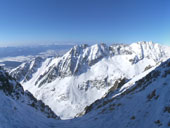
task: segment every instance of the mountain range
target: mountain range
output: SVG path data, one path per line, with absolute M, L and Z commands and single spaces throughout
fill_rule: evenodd
M 19 92 L 24 94 L 20 95 L 21 99 L 25 97 L 33 97 L 36 103 L 39 102 L 48 108 L 48 110 L 44 115 L 44 111 L 35 111 L 40 114 L 35 116 L 36 119 L 33 118 L 27 122 L 34 120 L 33 126 L 21 123 L 18 125 L 12 122 L 10 126 L 15 126 L 20 127 L 24 126 L 31 127 L 69 127 L 92 128 L 97 127 L 101 128 L 116 127 L 124 128 L 125 127 L 129 128 L 144 127 L 148 128 L 151 127 L 170 127 L 170 107 L 168 95 L 169 91 L 169 86 L 168 82 L 170 71 L 169 72 L 170 64 L 169 58 L 170 56 L 170 47 L 150 42 L 136 42 L 138 43 L 126 44 L 115 44 L 108 46 L 105 44 L 97 44 L 90 46 L 85 44 L 75 46 L 63 55 L 59 56 L 47 57 L 37 56 L 8 71 L 5 76 L 6 81 L 13 79 L 12 83 L 16 83 L 21 88 Z M 20 104 L 30 107 L 31 109 L 41 110 L 41 107 L 32 107 L 36 104 L 30 106 L 28 100 L 21 102 L 16 98 L 13 99 L 9 94 L 2 90 L 3 95 L 9 97 L 20 106 Z M 16 109 L 23 113 L 28 109 L 27 108 L 22 107 Z M 26 119 L 15 118 L 21 121 Z M 40 118 L 39 115 L 45 116 Z M 52 117 L 56 119 L 48 119 Z M 10 85 L 15 87 L 15 84 Z M 1 120 L 4 119 L 3 115 Z M 46 119 L 45 123 L 42 122 Z M 7 86 L 7 90 L 10 90 Z M 12 111 L 11 108 L 8 110 Z
M 75 46 L 67 52 L 67 53 L 60 57 L 48 58 L 44 60 L 39 57 L 24 63 L 10 72 L 10 75 L 18 80 L 23 86 L 25 90 L 29 90 L 36 98 L 41 100 L 45 103 L 50 106 L 53 111 L 63 119 L 70 119 L 75 117 L 79 113 L 84 110 L 84 108 L 92 103 L 98 99 L 102 98 L 106 94 L 110 88 L 113 88 L 118 81 L 123 80 L 126 82 L 148 69 L 157 65 L 162 61 L 166 60 L 170 56 L 169 47 L 165 47 L 151 42 L 139 42 L 128 45 L 120 44 L 116 44 L 109 46 L 105 44 L 96 44 L 91 46 L 85 45 L 79 45 Z

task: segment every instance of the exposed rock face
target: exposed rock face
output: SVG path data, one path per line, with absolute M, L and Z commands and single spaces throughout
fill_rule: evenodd
M 41 67 L 41 63 L 45 60 L 44 59 L 40 57 L 37 57 L 27 62 L 22 63 L 21 65 L 9 72 L 11 76 L 15 78 L 16 80 L 21 82 L 21 81 L 25 82 L 29 80 L 33 77 L 32 75 L 36 72 L 39 67 Z

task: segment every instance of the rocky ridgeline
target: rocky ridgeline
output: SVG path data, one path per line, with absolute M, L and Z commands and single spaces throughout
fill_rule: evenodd
M 38 111 L 42 112 L 46 116 L 49 118 L 54 118 L 59 119 L 53 111 L 46 105 L 40 100 L 38 100 L 35 98 L 34 97 L 29 91 L 24 91 L 22 85 L 21 87 L 20 83 L 16 82 L 15 79 L 8 75 L 8 73 L 6 73 L 0 66 L 0 90 L 7 96 L 11 97 L 11 98 L 24 104 L 26 104 L 32 107 Z

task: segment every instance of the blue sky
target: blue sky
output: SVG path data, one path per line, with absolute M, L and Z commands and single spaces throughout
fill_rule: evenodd
M 57 42 L 66 43 L 89 43 L 94 43 L 99 42 L 111 43 L 115 42 L 122 43 L 128 43 L 145 40 L 146 41 L 152 41 L 164 44 L 170 43 L 170 0 L 0 0 L 0 45 L 17 45 L 45 43 Z

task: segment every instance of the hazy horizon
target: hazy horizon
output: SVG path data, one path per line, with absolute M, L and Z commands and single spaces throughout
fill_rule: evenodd
M 22 43 L 17 43 L 3 44 L 5 45 L 1 44 L 0 47 L 0 48 L 7 47 L 34 47 L 44 45 L 44 46 L 47 45 L 58 45 L 58 46 L 62 45 L 65 46 L 63 45 L 68 46 L 73 46 L 77 45 L 86 44 L 91 45 L 89 46 L 96 44 L 101 44 L 103 43 L 109 45 L 107 46 L 114 44 L 130 44 L 140 42 L 150 42 L 157 43 L 161 45 L 170 46 L 170 43 L 163 43 L 151 41 L 143 41 L 127 42 L 105 42 L 101 41 L 95 42 L 84 42 L 86 41 L 82 42 L 84 41 L 80 42 L 62 41 L 50 42 L 46 41 L 48 42 L 38 42 L 34 43 L 36 42 Z

